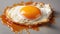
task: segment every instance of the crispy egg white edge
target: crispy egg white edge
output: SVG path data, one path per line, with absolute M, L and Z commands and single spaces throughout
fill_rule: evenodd
M 41 10 L 42 14 L 42 15 L 39 19 L 35 20 L 32 20 L 28 21 L 28 19 L 27 19 L 23 16 L 19 13 L 21 12 L 19 12 L 22 7 L 26 7 L 24 6 L 17 6 L 13 8 L 11 8 L 8 12 L 7 10 L 8 15 L 7 13 L 8 19 L 10 17 L 12 21 L 22 24 L 22 23 L 31 24 L 40 23 L 48 20 L 48 18 L 52 12 L 51 9 L 51 7 L 47 4 L 44 5 L 43 8 L 40 8 L 40 5 L 38 3 L 35 7 L 39 8 Z M 24 19 L 25 19 L 25 20 L 24 21 Z

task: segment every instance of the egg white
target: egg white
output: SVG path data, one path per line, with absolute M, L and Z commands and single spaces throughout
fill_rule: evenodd
M 20 14 L 20 10 L 24 7 L 26 6 L 17 6 L 12 8 L 8 11 L 7 12 L 8 19 L 9 18 L 11 18 L 11 20 L 17 23 L 24 24 L 35 24 L 47 21 L 51 13 L 52 13 L 51 8 L 48 4 L 46 4 L 42 7 L 41 8 L 39 4 L 38 3 L 35 7 L 39 8 L 41 10 L 42 14 L 40 18 L 32 20 L 29 20 L 22 15 Z

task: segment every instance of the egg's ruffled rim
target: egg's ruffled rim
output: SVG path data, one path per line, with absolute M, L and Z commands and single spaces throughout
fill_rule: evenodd
M 35 25 L 37 26 L 43 24 L 41 25 L 48 23 L 50 23 L 50 19 L 51 21 L 53 14 L 52 16 L 53 12 L 53 10 L 49 18 L 47 19 L 46 20 L 46 21 L 40 23 L 32 24 L 27 24 L 23 23 L 25 24 L 15 23 L 13 21 L 13 23 L 17 25 L 17 24 L 26 26 L 30 27 L 28 26 L 34 26 L 32 25 L 36 26 Z M 10 9 L 16 6 L 20 6 L 19 5 L 21 6 L 21 4 L 15 4 L 11 7 L 6 7 L 3 14 L 2 13 L 1 19 L 3 19 L 4 19 L 5 16 L 5 20 L 7 19 L 7 22 L 5 23 L 9 24 L 7 23 L 13 24 L 9 22 L 11 21 L 12 22 L 9 18 L 7 18 L 7 15 L 6 13 L 7 9 Z M 4 15 L 4 16 L 3 16 L 3 15 Z M 3 20 L 2 20 L 2 21 L 3 21 Z

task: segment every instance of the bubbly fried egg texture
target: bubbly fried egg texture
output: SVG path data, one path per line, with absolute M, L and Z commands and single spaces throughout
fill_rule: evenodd
M 16 6 L 10 9 L 5 13 L 7 13 L 7 17 L 11 19 L 13 21 L 17 23 L 23 24 L 27 23 L 25 24 L 34 24 L 44 22 L 48 20 L 48 18 L 52 12 L 51 10 L 51 6 L 50 8 L 49 4 L 45 4 L 42 8 L 38 3 L 36 6 Z

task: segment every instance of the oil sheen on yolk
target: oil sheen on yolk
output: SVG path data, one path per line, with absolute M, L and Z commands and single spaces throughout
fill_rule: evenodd
M 23 16 L 29 19 L 35 19 L 39 17 L 40 15 L 41 17 L 41 13 L 40 9 L 36 8 L 38 7 L 30 6 L 25 6 L 27 7 L 23 7 L 20 12 Z

